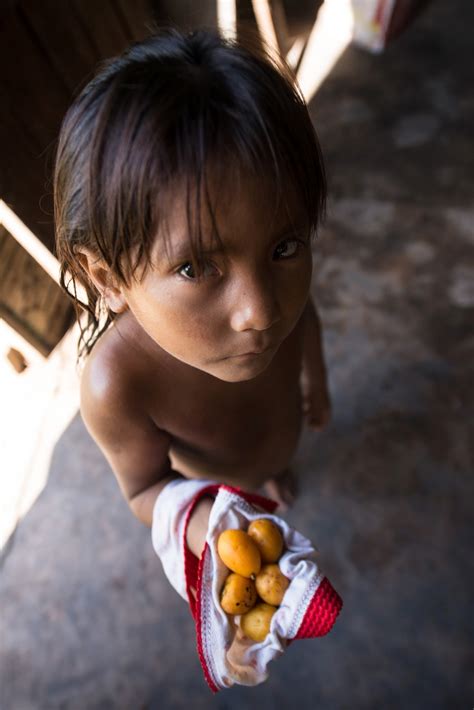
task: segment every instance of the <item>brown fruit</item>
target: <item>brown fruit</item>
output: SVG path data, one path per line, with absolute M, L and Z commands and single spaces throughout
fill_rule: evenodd
M 289 585 L 289 580 L 283 574 L 277 564 L 268 564 L 263 566 L 256 578 L 256 590 L 263 601 L 274 606 L 279 606 L 283 598 L 285 592 Z
M 257 596 L 255 584 L 252 580 L 235 573 L 230 573 L 226 579 L 221 595 L 221 605 L 224 611 L 229 614 L 243 614 L 249 611 L 256 603 Z
M 278 561 L 283 551 L 283 537 L 277 525 L 273 521 L 263 518 L 252 521 L 247 532 L 257 545 L 261 555 L 262 561 L 266 563 L 270 563 Z
M 248 612 L 241 617 L 241 627 L 244 634 L 254 641 L 259 642 L 263 641 L 269 633 L 270 627 L 271 619 L 276 610 L 276 608 L 265 603 L 258 603 Z
M 225 565 L 232 571 L 243 576 L 254 579 L 260 570 L 261 566 L 261 558 L 260 553 L 256 545 L 252 539 L 245 531 L 238 529 L 229 529 L 222 532 L 218 539 L 217 548 L 219 556 Z

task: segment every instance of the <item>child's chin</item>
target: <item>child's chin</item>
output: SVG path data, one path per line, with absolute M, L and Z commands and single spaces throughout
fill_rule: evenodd
M 228 382 L 242 382 L 254 379 L 264 372 L 267 368 L 269 364 L 269 360 L 261 358 L 263 360 L 243 364 L 239 363 L 238 365 L 234 363 L 230 364 L 229 359 L 223 362 L 220 367 L 216 367 L 210 374 L 223 381 Z

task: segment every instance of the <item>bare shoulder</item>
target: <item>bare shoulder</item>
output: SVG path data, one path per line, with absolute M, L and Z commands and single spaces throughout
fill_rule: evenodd
M 149 415 L 141 393 L 145 377 L 140 375 L 140 371 L 127 349 L 127 344 L 122 342 L 112 330 L 105 333 L 90 354 L 81 376 L 80 399 L 81 414 L 86 427 L 112 467 L 124 495 L 129 499 L 160 479 L 169 469 L 168 453 L 170 441 L 169 435 L 156 426 Z
M 86 362 L 81 377 L 81 409 L 90 409 L 91 405 L 101 404 L 105 407 L 120 403 L 131 404 L 132 394 L 134 390 L 134 384 L 132 375 L 133 371 L 129 364 L 125 349 L 120 343 L 113 328 L 109 328 L 95 345 Z

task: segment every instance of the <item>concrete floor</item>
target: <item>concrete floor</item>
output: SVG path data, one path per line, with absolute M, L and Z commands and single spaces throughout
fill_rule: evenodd
M 254 689 L 238 688 L 212 696 L 203 679 L 195 647 L 193 624 L 186 605 L 166 582 L 146 531 L 129 513 L 106 462 L 89 437 L 78 414 L 56 444 L 45 490 L 20 524 L 2 559 L 0 587 L 0 703 L 2 710 L 217 708 L 316 708 L 330 710 L 471 708 L 473 703 L 472 522 L 473 488 L 472 407 L 474 344 L 472 329 L 474 309 L 472 124 L 474 104 L 470 75 L 474 6 L 467 0 L 453 4 L 436 0 L 408 33 L 380 57 L 350 47 L 310 105 L 326 155 L 331 187 L 330 215 L 316 250 L 314 293 L 321 307 L 334 408 L 333 422 L 322 435 L 304 433 L 294 462 L 301 478 L 302 495 L 286 519 L 315 541 L 322 552 L 323 567 L 343 598 L 346 606 L 332 632 L 323 639 L 297 642 L 273 666 L 269 682 Z

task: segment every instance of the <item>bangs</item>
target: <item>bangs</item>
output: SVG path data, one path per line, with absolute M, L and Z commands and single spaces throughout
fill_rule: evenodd
M 296 194 L 307 217 L 308 227 L 314 235 L 325 210 L 326 182 L 320 148 L 304 102 L 289 80 L 264 58 L 253 55 L 230 42 L 206 36 L 206 42 L 196 42 L 188 51 L 185 60 L 158 67 L 158 63 L 130 62 L 109 88 L 109 100 L 103 104 L 91 149 L 90 196 L 102 212 L 102 223 L 112 227 L 115 235 L 113 252 L 107 248 L 107 236 L 94 225 L 98 243 L 111 258 L 110 265 L 125 282 L 142 266 L 141 279 L 151 264 L 151 252 L 158 233 L 163 235 L 163 250 L 169 251 L 164 223 L 170 202 L 178 189 L 185 200 L 189 239 L 194 266 L 199 270 L 202 266 L 200 256 L 203 241 L 202 212 L 204 206 L 211 216 L 216 240 L 220 241 L 215 218 L 214 192 L 210 188 L 210 175 L 218 188 L 246 175 L 261 179 L 274 198 L 275 211 L 281 203 L 288 203 L 288 194 Z M 128 56 L 134 60 L 133 47 Z

